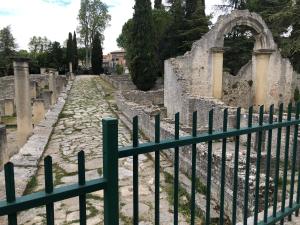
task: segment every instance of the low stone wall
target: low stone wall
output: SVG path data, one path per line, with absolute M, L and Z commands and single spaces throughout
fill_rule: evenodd
M 107 75 L 101 74 L 100 77 L 104 80 L 108 82 L 114 87 L 119 90 L 135 90 L 137 89 L 135 85 L 133 83 L 130 77 L 130 75 Z M 156 84 L 153 90 L 157 90 L 163 88 L 163 80 L 162 78 L 158 78 L 156 82 Z
M 160 105 L 160 106 L 164 104 L 163 95 L 163 89 L 158 90 L 150 91 L 146 92 L 134 90 L 132 91 L 123 91 L 122 94 L 124 97 L 130 101 L 140 104 L 147 105 Z
M 118 92 L 116 98 L 118 109 L 131 121 L 134 116 L 139 115 L 139 127 L 147 137 L 154 141 L 154 115 L 161 113 L 161 139 L 165 139 L 174 138 L 174 121 L 165 117 L 165 109 L 152 105 L 145 106 L 145 105 L 138 104 L 127 99 L 122 95 L 122 92 Z M 228 140 L 227 145 L 226 173 L 225 188 L 225 208 L 227 215 L 231 215 L 232 211 L 232 199 L 234 164 L 234 142 Z M 222 142 L 213 142 L 212 179 L 212 197 L 218 202 L 220 198 L 220 177 L 222 154 Z M 244 188 L 245 180 L 244 176 L 245 172 L 246 150 L 245 146 L 241 145 L 239 155 L 238 199 L 237 206 L 238 204 L 237 211 L 238 219 L 241 220 L 244 206 Z M 207 144 L 197 144 L 197 176 L 203 184 L 206 184 L 207 164 Z M 180 169 L 189 176 L 191 176 L 191 146 L 180 147 Z M 251 173 L 249 187 L 249 213 L 253 212 L 254 205 L 255 173 L 256 154 L 252 150 L 251 159 Z M 261 186 L 260 195 L 263 196 L 264 190 L 264 173 L 261 174 Z M 173 150 L 167 150 L 163 153 L 167 154 L 169 159 L 173 160 Z M 264 163 L 267 154 L 262 152 L 262 173 L 265 168 Z M 181 129 L 180 136 L 186 136 L 190 134 Z M 269 192 L 272 197 L 272 183 Z M 260 202 L 261 207 L 264 202 Z M 209 108 L 206 108 L 207 112 L 208 113 Z
M 5 125 L 1 125 L 0 123 L 0 172 L 3 168 L 3 164 L 7 161 L 8 156 L 7 153 L 7 142 L 6 127 Z
M 59 115 L 63 108 L 68 94 L 73 83 L 69 83 L 65 91 L 61 93 L 56 104 L 47 112 L 44 119 L 34 128 L 32 136 L 28 140 L 26 144 L 20 149 L 19 153 L 13 156 L 10 160 L 14 165 L 16 189 L 16 195 L 19 196 L 23 195 L 24 192 L 28 183 L 36 174 L 38 167 L 37 167 L 47 145 L 48 141 L 51 136 L 54 126 L 58 119 Z M 0 174 L 0 199 L 5 199 L 5 193 L 4 174 L 3 170 Z M 0 222 L 1 225 L 1 219 Z

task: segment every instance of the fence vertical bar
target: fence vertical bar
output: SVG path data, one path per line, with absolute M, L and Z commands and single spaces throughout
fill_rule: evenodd
M 85 185 L 86 181 L 85 176 L 85 155 L 84 151 L 80 151 L 78 154 L 78 181 L 79 185 Z M 86 195 L 84 194 L 80 194 L 79 197 L 80 221 L 80 225 L 86 225 L 87 221 L 86 220 Z
M 211 176 L 212 170 L 211 172 L 212 156 L 212 141 L 209 141 L 208 144 L 208 154 L 207 173 L 207 185 L 206 204 L 206 212 L 205 223 L 206 225 L 210 225 L 210 211 L 211 193 Z M 213 130 L 213 109 L 209 111 L 209 124 L 208 130 L 209 128 L 209 134 L 212 134 Z
M 234 174 L 233 193 L 233 197 L 232 216 L 232 224 L 236 224 L 236 218 L 237 202 L 237 198 L 238 180 L 238 172 L 239 156 L 239 152 L 240 138 L 241 137 L 237 136 L 235 138 L 235 144 L 234 163 Z M 241 107 L 237 108 L 236 119 L 236 129 L 240 130 L 240 125 Z
M 219 225 L 223 225 L 224 223 L 224 204 L 225 186 L 225 182 L 226 162 L 226 150 L 227 139 L 225 138 L 223 138 L 222 143 L 222 150 L 221 175 L 220 181 L 221 185 L 220 196 L 220 216 Z M 223 132 L 226 132 L 227 130 L 228 118 L 228 109 L 227 107 L 224 111 L 223 118 Z
M 254 225 L 257 225 L 258 223 L 259 202 L 259 192 L 260 174 L 261 160 L 262 142 L 262 137 L 263 133 L 264 132 L 260 131 L 258 133 L 258 146 L 257 150 L 256 169 L 256 176 L 255 195 L 255 199 L 254 218 Z M 262 126 L 263 124 L 264 106 L 260 106 L 259 111 L 259 125 Z
M 279 177 L 280 161 L 280 156 L 281 144 L 281 140 L 282 128 L 278 128 L 277 133 L 276 153 L 275 172 L 274 184 L 275 184 L 274 190 L 273 205 L 273 217 L 276 218 L 277 212 L 277 208 L 278 190 Z M 278 122 L 280 123 L 282 122 L 283 112 L 283 104 L 281 103 L 279 107 Z
M 192 144 L 192 172 L 191 197 L 191 210 L 190 208 L 191 214 L 191 225 L 195 225 L 195 202 L 196 176 L 196 144 Z M 192 136 L 195 137 L 197 136 L 197 112 L 193 112 L 193 116 L 192 121 L 193 121 L 192 126 Z
M 248 197 L 249 189 L 249 184 L 250 168 L 250 164 L 251 146 L 251 134 L 248 134 L 247 137 L 246 157 L 246 163 L 245 180 L 245 184 L 244 201 L 243 224 L 246 225 L 247 225 L 248 211 L 248 203 L 249 195 Z M 250 106 L 248 112 L 248 128 L 251 128 L 252 126 L 253 108 L 253 106 Z
M 160 221 L 160 216 L 159 212 L 160 208 L 160 154 L 159 150 L 156 150 L 155 153 L 155 225 L 159 225 Z M 155 143 L 159 143 L 160 141 L 160 115 L 156 115 L 155 118 Z
M 10 162 L 9 162 L 4 166 L 5 176 L 5 182 L 6 194 L 6 198 L 8 203 L 12 203 L 16 201 L 15 190 L 14 170 L 14 165 Z M 8 215 L 8 224 L 11 225 L 17 225 L 17 214 L 15 213 Z
M 270 174 L 270 167 L 271 159 L 272 141 L 272 129 L 268 130 L 268 136 L 267 147 L 267 151 L 266 170 L 265 187 L 264 206 L 264 222 L 267 223 L 268 216 L 269 198 L 269 192 Z M 273 124 L 273 117 L 274 109 L 274 105 L 271 105 L 269 111 L 269 124 Z
M 289 152 L 290 134 L 290 126 L 287 126 L 286 129 L 285 148 L 284 163 L 283 182 L 282 191 L 281 208 L 281 212 L 284 212 L 285 210 L 286 192 L 288 167 Z M 288 111 L 287 120 L 290 121 L 291 119 L 292 104 L 290 102 L 288 106 Z M 282 225 L 284 224 L 284 220 L 281 220 L 280 224 Z
M 138 154 L 134 154 L 136 155 L 133 155 L 133 223 L 134 225 L 138 225 L 139 221 L 139 175 L 138 177 L 139 169 L 138 165 L 139 163 Z M 135 116 L 133 119 L 133 136 L 132 134 L 133 147 L 138 147 L 138 116 Z
M 107 184 L 104 190 L 104 225 L 119 225 L 119 204 L 118 181 L 118 120 L 116 119 L 107 118 L 102 120 L 103 138 L 103 173 L 104 177 L 107 181 Z
M 52 158 L 51 156 L 47 156 L 44 160 L 45 184 L 45 191 L 47 194 L 51 194 L 53 191 L 53 179 L 52 162 Z M 46 215 L 47 225 L 54 225 L 54 203 L 50 203 L 46 205 Z
M 174 225 L 178 225 L 178 202 L 179 176 L 179 148 L 177 147 L 175 147 L 174 166 Z M 176 113 L 175 116 L 175 140 L 178 140 L 179 138 L 179 113 Z
M 297 149 L 298 145 L 297 141 L 298 137 L 299 126 L 297 123 L 294 127 L 293 146 L 293 152 L 292 165 L 291 180 L 290 193 L 289 204 L 289 208 L 292 208 L 293 204 L 294 192 L 295 179 L 296 169 Z M 300 107 L 300 103 L 298 102 L 296 105 L 296 110 L 295 119 L 298 120 L 299 120 Z M 291 221 L 292 217 L 292 215 L 289 216 L 289 221 Z

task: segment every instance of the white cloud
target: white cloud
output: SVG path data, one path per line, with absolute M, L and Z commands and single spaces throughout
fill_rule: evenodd
M 80 0 L 75 0 L 69 1 L 71 4 L 62 4 L 62 2 L 69 2 L 65 0 L 61 1 L 25 0 L 27 1 L 19 0 L 0 0 L 1 10 L 11 12 L 6 15 L 0 14 L 0 26 L 1 28 L 10 24 L 14 36 L 18 44 L 19 48 L 26 49 L 30 38 L 35 35 L 38 36 L 46 36 L 51 40 L 63 43 L 68 36 L 68 32 L 76 30 L 77 24 L 77 16 L 80 5 Z
M 78 24 L 77 17 L 80 6 L 80 0 L 0 0 L 0 28 L 10 25 L 14 36 L 15 37 L 20 49 L 27 49 L 30 37 L 35 36 L 45 36 L 54 41 L 59 41 L 62 45 L 68 36 L 68 32 L 76 30 Z M 133 9 L 135 0 L 103 0 L 109 7 L 109 11 L 112 17 L 110 25 L 105 31 L 104 52 L 106 53 L 118 49 L 116 42 L 117 38 L 121 32 L 123 24 L 133 15 Z M 223 0 L 206 0 L 207 11 L 211 13 L 213 5 L 220 4 Z

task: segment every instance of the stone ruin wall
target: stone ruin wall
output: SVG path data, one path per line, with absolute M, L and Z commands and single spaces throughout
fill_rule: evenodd
M 165 61 L 165 81 L 164 79 L 165 95 L 164 103 L 168 111 L 169 116 L 173 115 L 177 112 L 181 112 L 181 119 L 187 122 L 187 117 L 192 113 L 187 110 L 190 104 L 187 99 L 192 98 L 214 98 L 214 82 L 213 78 L 214 68 L 214 59 L 215 51 L 221 51 L 224 44 L 223 36 L 231 30 L 234 26 L 241 25 L 247 25 L 257 30 L 254 52 L 270 49 L 270 58 L 267 70 L 267 77 L 265 90 L 265 105 L 268 106 L 272 104 L 277 108 L 282 101 L 286 106 L 293 98 L 295 87 L 300 85 L 299 76 L 293 69 L 289 60 L 282 58 L 276 44 L 275 44 L 271 33 L 262 19 L 258 14 L 247 11 L 237 11 L 225 16 L 221 16 L 213 28 L 198 41 L 194 43 L 191 51 L 182 56 L 170 59 Z M 241 69 L 237 76 L 233 77 L 225 73 L 222 80 L 223 86 L 223 97 L 219 99 L 231 106 L 240 106 L 247 108 L 251 105 L 255 104 L 254 98 L 256 87 L 256 70 L 257 60 L 256 53 L 254 53 L 251 61 Z
M 49 109 L 50 105 L 51 105 L 48 94 L 46 93 L 49 88 L 49 76 L 46 74 L 31 74 L 30 77 L 30 81 L 31 91 L 36 93 L 34 94 L 38 95 L 34 98 L 39 98 L 43 99 L 46 107 L 44 108 Z M 15 101 L 15 93 L 14 76 L 6 76 L 4 77 L 0 77 L 0 116 L 5 114 L 5 100 L 10 100 Z M 58 93 L 62 90 L 62 86 L 66 86 L 66 77 L 61 75 L 59 75 L 56 79 L 57 83 L 57 87 L 56 88 Z
M 154 140 L 154 117 L 157 113 L 161 115 L 161 139 L 165 139 L 174 138 L 174 119 L 166 117 L 166 108 L 157 106 L 154 102 L 158 99 L 163 100 L 162 95 L 162 91 L 151 91 L 146 93 L 137 91 L 123 91 L 116 94 L 117 105 L 120 112 L 124 114 L 128 120 L 132 122 L 132 118 L 137 115 L 139 116 L 139 125 L 144 134 L 152 140 Z M 214 200 L 218 203 L 220 188 L 221 154 L 221 141 L 213 144 L 212 185 L 212 195 Z M 239 168 L 239 184 L 244 184 L 238 186 L 238 218 L 241 219 L 242 215 L 244 192 L 244 186 L 245 160 L 246 150 L 244 145 L 246 142 L 246 138 L 244 135 L 241 139 L 241 146 Z M 231 139 L 228 143 L 228 153 L 227 157 L 225 199 L 232 199 L 233 182 L 234 160 L 233 154 L 234 150 L 234 144 Z M 203 184 L 206 184 L 207 158 L 207 144 L 197 144 L 197 176 Z M 180 148 L 180 168 L 187 176 L 191 177 L 191 146 L 185 146 Z M 251 153 L 251 169 L 252 171 L 249 188 L 251 193 L 249 197 L 249 213 L 253 212 L 254 202 L 255 176 L 254 172 L 256 164 L 256 153 Z M 180 136 L 188 136 L 191 132 L 191 127 L 181 124 Z M 225 201 L 225 208 L 227 215 L 231 215 L 232 211 L 232 201 Z M 220 119 L 219 126 L 222 122 L 223 111 L 220 107 L 220 111 L 215 111 L 215 117 Z M 173 150 L 166 150 L 164 152 L 170 160 L 173 160 L 174 154 Z M 262 167 L 261 176 L 263 185 L 264 177 L 265 160 L 262 160 L 261 168 Z M 149 95 L 149 99 L 153 99 L 145 104 L 140 100 L 144 98 L 145 95 Z M 203 132 L 206 128 L 199 123 L 198 132 Z M 208 108 L 204 108 L 199 114 L 208 115 Z M 229 122 L 229 127 L 234 127 L 235 120 L 231 119 Z M 265 186 L 261 185 L 261 195 L 263 196 Z M 262 152 L 262 159 L 266 159 L 266 152 Z M 272 183 L 269 190 L 272 197 Z M 204 209 L 202 202 L 198 207 Z M 141 97 L 136 99 L 138 92 Z M 255 135 L 253 135 L 253 140 L 257 139 Z M 263 206 L 263 201 L 259 203 Z M 274 168 L 271 168 L 273 174 Z

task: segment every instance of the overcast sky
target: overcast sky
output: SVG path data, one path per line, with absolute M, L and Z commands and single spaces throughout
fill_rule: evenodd
M 76 30 L 78 23 L 77 17 L 80 6 L 80 0 L 0 0 L 0 29 L 8 25 L 11 25 L 12 32 L 20 49 L 27 49 L 30 37 L 34 36 L 45 36 L 52 41 L 59 41 L 62 45 L 68 36 L 68 32 Z M 125 22 L 132 17 L 133 12 L 134 0 L 103 0 L 109 7 L 109 13 L 111 14 L 112 18 L 110 25 L 105 32 L 104 51 L 105 53 L 119 49 L 117 48 L 116 39 L 119 35 Z M 210 13 L 214 5 L 222 3 L 222 0 L 206 0 L 207 8 L 207 13 Z

